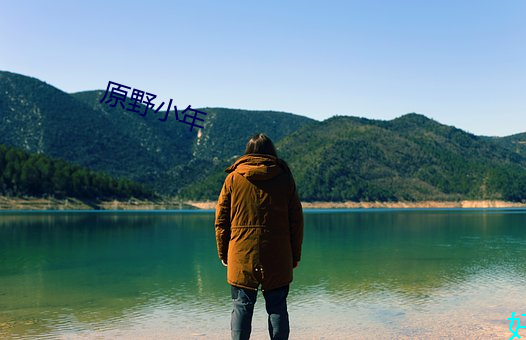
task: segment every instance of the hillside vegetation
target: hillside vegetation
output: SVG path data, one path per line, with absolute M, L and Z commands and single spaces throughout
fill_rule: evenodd
M 61 160 L 55 160 L 40 154 L 30 154 L 19 149 L 0 145 L 0 195 L 9 196 L 56 197 L 71 197 L 100 200 L 104 199 L 139 198 L 150 198 L 155 196 L 153 192 L 142 185 L 125 179 L 115 179 L 105 174 L 92 171 L 77 165 L 73 165 Z
M 526 159 L 497 144 L 455 128 L 443 125 L 421 115 L 409 114 L 391 121 L 377 121 L 347 117 L 334 117 L 319 124 L 317 128 L 308 130 L 301 129 L 282 140 L 278 149 L 294 170 L 304 199 L 309 200 L 363 200 L 368 201 L 486 199 L 522 200 L 526 198 Z
M 216 200 L 225 176 L 224 169 L 243 153 L 246 140 L 257 131 L 267 133 L 275 142 L 280 156 L 288 162 L 295 176 L 301 198 L 308 201 L 403 201 L 483 199 L 526 200 L 526 133 L 505 137 L 476 136 L 454 127 L 445 125 L 418 114 L 407 114 L 393 120 L 385 121 L 346 116 L 336 116 L 321 122 L 290 113 L 219 108 L 198 108 L 206 112 L 204 129 L 189 131 L 188 126 L 175 120 L 173 111 L 165 122 L 160 121 L 167 113 L 151 111 L 145 116 L 100 102 L 105 91 L 90 91 L 68 94 L 37 79 L 8 72 L 0 72 L 0 143 L 60 159 L 85 168 L 142 183 L 160 194 L 184 199 Z M 190 104 L 179 98 L 173 98 L 180 110 Z
M 13 73 L 0 71 L 0 143 L 58 158 L 117 177 L 123 177 L 146 184 L 162 194 L 176 195 L 185 187 L 191 186 L 207 176 L 220 164 L 230 157 L 241 152 L 248 136 L 264 130 L 277 140 L 314 120 L 289 113 L 266 111 L 252 111 L 217 108 L 206 108 L 205 125 L 199 136 L 197 130 L 189 131 L 189 126 L 177 121 L 172 110 L 165 123 L 158 119 L 166 117 L 166 112 L 160 111 L 156 114 L 151 111 L 145 116 L 100 102 L 105 91 L 88 91 L 72 94 L 68 94 L 37 79 Z M 191 103 L 180 103 L 179 99 L 174 98 L 179 110 Z

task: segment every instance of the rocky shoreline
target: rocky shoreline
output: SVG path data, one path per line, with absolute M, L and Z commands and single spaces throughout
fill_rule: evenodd
M 215 209 L 216 201 L 182 201 L 174 199 L 142 200 L 136 199 L 104 201 L 95 201 L 81 200 L 74 198 L 67 198 L 63 199 L 51 198 L 11 197 L 0 196 L 0 210 L 57 210 L 61 211 L 80 210 L 164 210 L 199 209 L 211 210 Z M 354 202 L 350 201 L 344 202 L 302 202 L 303 209 L 323 209 L 392 208 L 397 209 L 406 208 L 410 209 L 419 208 L 526 208 L 526 203 L 510 202 L 498 200 L 466 200 L 462 201 L 432 201 L 410 202 Z

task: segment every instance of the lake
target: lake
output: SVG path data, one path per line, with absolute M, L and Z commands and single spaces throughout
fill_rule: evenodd
M 302 261 L 295 271 L 289 299 L 292 339 L 357 339 L 510 338 L 513 334 L 509 331 L 511 314 L 526 314 L 526 209 L 453 210 L 430 209 L 422 210 L 358 209 L 354 210 L 305 210 L 305 235 Z M 231 304 L 225 269 L 217 258 L 214 229 L 214 213 L 210 211 L 157 212 L 0 212 L 0 338 L 39 339 L 143 338 L 148 339 L 228 339 Z M 268 339 L 264 300 L 260 291 L 253 321 L 253 339 Z M 526 328 L 517 333 L 526 337 Z M 521 324 L 526 326 L 526 315 Z

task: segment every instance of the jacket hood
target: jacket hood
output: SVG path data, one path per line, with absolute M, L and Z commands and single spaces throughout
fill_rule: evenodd
M 248 154 L 241 157 L 224 171 L 228 173 L 235 171 L 246 178 L 252 180 L 268 180 L 273 178 L 285 171 L 288 171 L 288 166 L 280 159 L 274 156 L 263 154 Z

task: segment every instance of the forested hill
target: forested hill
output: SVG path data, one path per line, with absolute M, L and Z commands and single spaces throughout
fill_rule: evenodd
M 296 178 L 301 198 L 305 200 L 367 200 L 412 200 L 503 199 L 519 201 L 526 199 L 526 134 L 498 138 L 477 136 L 417 114 L 408 114 L 390 121 L 384 121 L 345 116 L 336 116 L 321 122 L 290 113 L 267 111 L 253 111 L 218 108 L 201 108 L 206 112 L 204 129 L 189 131 L 188 126 L 176 121 L 172 112 L 164 123 L 158 119 L 166 116 L 165 112 L 149 113 L 145 116 L 100 102 L 105 91 L 88 91 L 69 95 L 37 79 L 0 71 L 0 143 L 61 158 L 95 170 L 103 171 L 113 176 L 123 176 L 151 186 L 160 193 L 191 199 L 216 199 L 225 175 L 223 169 L 242 153 L 248 137 L 257 132 L 266 132 L 276 143 L 279 155 L 288 162 Z M 176 103 L 182 106 L 192 103 Z
M 501 199 L 519 201 L 526 200 L 526 158 L 514 150 L 514 144 L 502 139 L 477 136 L 453 127 L 444 125 L 419 114 L 408 114 L 390 121 L 370 120 L 356 117 L 338 116 L 306 126 L 281 139 L 277 144 L 278 154 L 286 160 L 293 171 L 302 200 L 311 201 L 401 201 L 476 199 Z M 225 174 L 219 171 L 200 183 L 186 189 L 188 195 L 212 199 L 215 193 L 206 190 L 219 187 Z
M 526 158 L 499 143 L 465 132 L 454 127 L 444 125 L 418 114 L 408 114 L 391 121 L 379 121 L 346 117 L 334 117 L 318 124 L 314 129 L 302 129 L 288 136 L 279 143 L 280 152 L 293 169 L 305 200 L 417 200 L 486 199 L 495 198 L 511 200 L 522 200 L 526 198 Z
M 190 186 L 208 176 L 218 164 L 224 164 L 226 159 L 241 153 L 248 135 L 263 131 L 277 140 L 314 120 L 289 113 L 266 111 L 253 111 L 217 108 L 201 109 L 208 113 L 204 118 L 204 129 L 190 131 L 189 126 L 175 120 L 173 111 L 164 122 L 158 120 L 166 117 L 166 113 L 161 111 L 156 114 L 150 111 L 145 116 L 100 102 L 104 95 L 104 91 L 90 91 L 68 94 L 37 79 L 13 73 L 0 71 L 0 143 L 60 158 L 114 176 L 124 177 L 146 184 L 163 194 L 176 195 L 184 186 Z

